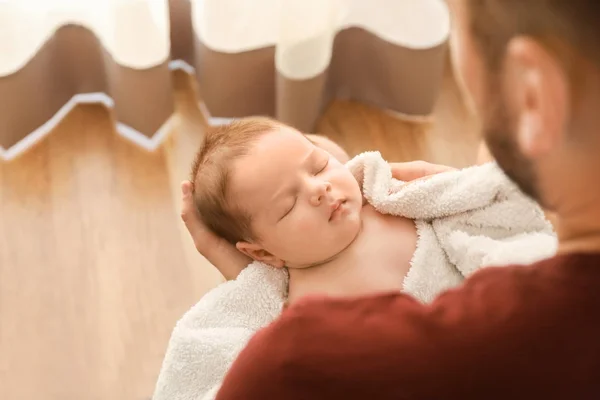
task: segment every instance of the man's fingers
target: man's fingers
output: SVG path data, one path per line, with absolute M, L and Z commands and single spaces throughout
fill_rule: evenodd
M 239 274 L 252 260 L 244 255 L 236 249 L 236 247 L 227 242 L 208 229 L 202 222 L 194 205 L 192 193 L 192 184 L 189 180 L 181 183 L 182 199 L 182 204 L 181 217 L 192 238 L 197 251 L 201 254 L 223 274 L 227 280 L 235 279 Z
M 197 222 L 197 217 L 195 212 L 193 203 L 192 196 L 191 182 L 187 181 L 183 181 L 181 185 L 182 197 L 182 202 L 181 217 L 190 231 L 192 231 L 192 229 Z
M 181 184 L 182 195 L 185 197 L 191 195 L 191 187 L 192 185 L 190 181 L 183 181 Z
M 410 181 L 432 175 L 439 173 L 456 170 L 454 168 L 442 165 L 432 164 L 421 160 L 401 163 L 391 163 L 392 172 L 392 176 L 396 179 L 403 181 Z
M 206 240 L 207 235 L 212 235 L 212 233 L 207 232 L 198 215 L 194 207 L 192 195 L 192 185 L 190 181 L 185 181 L 181 183 L 182 199 L 182 204 L 181 217 L 185 225 L 193 240 L 196 249 L 201 253 L 205 250 L 201 243 Z
M 455 168 L 443 165 L 433 164 L 424 162 L 421 172 L 425 175 L 422 176 L 427 176 L 450 171 L 454 171 L 457 169 Z

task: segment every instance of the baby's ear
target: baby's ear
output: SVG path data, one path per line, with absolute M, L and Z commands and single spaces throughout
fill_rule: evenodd
M 285 266 L 285 262 L 272 254 L 257 244 L 241 241 L 236 243 L 236 248 L 241 252 L 254 260 L 262 262 L 270 265 L 276 268 L 282 268 Z

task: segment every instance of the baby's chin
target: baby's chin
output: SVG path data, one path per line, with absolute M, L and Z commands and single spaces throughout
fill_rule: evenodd
M 311 261 L 307 262 L 302 266 L 296 266 L 296 268 L 306 268 L 318 266 L 332 261 L 338 258 L 351 248 L 356 241 L 361 231 L 360 228 L 355 231 L 353 235 L 350 235 L 342 241 L 336 243 L 336 246 L 332 246 L 333 250 L 325 254 L 319 255 L 321 256 Z

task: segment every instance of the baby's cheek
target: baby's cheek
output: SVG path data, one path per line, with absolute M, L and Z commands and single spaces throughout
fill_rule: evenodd
M 338 171 L 335 177 L 332 177 L 332 185 L 337 188 L 341 195 L 347 198 L 363 197 L 362 196 L 359 183 L 353 175 L 347 170 L 341 170 L 343 171 Z
M 297 229 L 305 234 L 311 234 L 313 235 L 319 232 L 317 228 L 319 223 L 319 219 L 314 215 L 308 215 L 310 216 L 305 216 L 299 219 L 298 223 L 296 225 Z
M 305 253 L 312 251 L 317 243 L 320 242 L 320 233 L 323 229 L 319 229 L 314 217 L 306 217 L 304 218 L 298 218 L 294 223 L 293 221 L 285 231 L 281 231 L 277 233 L 280 243 L 284 244 L 284 250 L 286 254 L 296 253 L 300 249 L 302 254 L 297 254 L 297 256 L 302 257 L 309 256 Z
M 322 234 L 324 228 L 322 220 L 321 223 L 316 216 L 312 214 L 297 218 L 291 225 L 288 233 L 292 238 L 294 245 L 299 246 L 308 243 L 313 243 L 319 240 Z M 321 216 L 321 220 L 325 217 Z

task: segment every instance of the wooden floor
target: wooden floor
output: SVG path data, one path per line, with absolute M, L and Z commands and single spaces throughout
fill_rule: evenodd
M 110 113 L 100 106 L 83 106 L 74 110 L 52 134 L 20 158 L 0 166 L 0 400 L 133 400 L 150 398 L 171 330 L 176 320 L 210 288 L 219 282 L 220 276 L 194 249 L 179 219 L 179 182 L 187 176 L 191 158 L 200 141 L 204 126 L 188 76 L 177 71 L 175 78 L 178 111 L 170 138 L 158 151 L 148 153 L 115 134 Z M 353 102 L 337 102 L 328 109 L 319 124 L 319 131 L 340 142 L 352 155 L 364 150 L 379 149 L 391 161 L 422 159 L 457 166 L 465 166 L 474 163 L 478 140 L 476 124 L 466 113 L 452 77 L 448 75 L 432 121 L 424 123 L 405 122 L 392 115 Z

